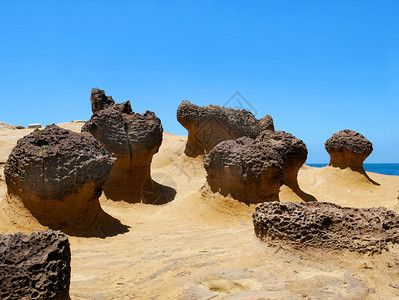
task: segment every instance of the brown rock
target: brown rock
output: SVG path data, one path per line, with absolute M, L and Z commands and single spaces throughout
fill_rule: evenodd
M 294 190 L 299 190 L 299 184 L 298 186 L 297 176 L 298 172 L 301 167 L 306 161 L 308 152 L 305 143 L 301 140 L 298 139 L 290 133 L 282 131 L 272 131 L 268 130 L 261 133 L 258 139 L 262 140 L 266 140 L 270 142 L 274 148 L 281 156 L 283 163 L 284 184 L 288 186 Z
M 283 163 L 280 156 L 268 141 L 255 140 L 247 137 L 243 137 L 236 140 L 228 140 L 220 143 L 211 150 L 209 154 L 204 156 L 204 165 L 207 172 L 207 181 L 210 187 L 213 192 L 219 192 L 226 197 L 229 193 L 235 199 L 248 203 L 257 203 L 267 201 L 274 201 L 279 199 L 278 194 L 283 181 L 283 173 L 282 171 Z
M 71 235 L 103 235 L 106 230 L 104 222 L 108 224 L 112 218 L 102 210 L 98 199 L 102 191 L 101 187 L 107 179 L 113 165 L 114 160 L 91 135 L 76 133 L 59 127 L 55 125 L 51 125 L 42 130 L 37 130 L 19 140 L 9 156 L 4 169 L 7 191 L 6 202 L 9 207 L 25 207 L 40 223 L 53 229 L 60 229 Z
M 346 129 L 336 133 L 327 140 L 325 144 L 325 148 L 330 155 L 330 166 L 342 168 L 349 168 L 360 171 L 364 172 L 363 165 L 364 160 L 370 155 L 373 150 L 372 143 L 361 134 L 348 129 Z
M 146 111 L 144 114 L 134 113 L 131 109 L 129 101 L 121 104 L 110 105 L 104 109 L 96 111 L 88 122 L 82 127 L 82 132 L 90 132 L 100 143 L 104 148 L 117 159 L 108 179 L 103 187 L 104 192 L 108 198 L 116 201 L 121 200 L 132 203 L 139 202 L 158 204 L 166 203 L 174 198 L 175 193 L 174 189 L 164 186 L 153 181 L 150 174 L 150 168 L 153 155 L 157 152 L 162 142 L 162 138 L 163 130 L 160 119 L 151 111 Z
M 375 253 L 380 253 L 383 249 L 388 250 L 388 243 L 399 243 L 399 216 L 394 212 L 383 207 L 362 209 L 339 206 L 331 203 L 323 202 L 296 203 L 288 202 L 282 203 L 278 202 L 269 202 L 258 205 L 253 215 L 253 222 L 256 235 L 262 240 L 274 244 L 279 240 L 299 246 L 310 246 L 318 248 L 323 247 L 337 249 L 344 248 L 362 253 L 368 252 Z
M 208 153 L 218 144 L 223 141 L 231 139 L 236 139 L 244 136 L 254 138 L 258 136 L 261 131 L 266 130 L 274 130 L 273 120 L 271 116 L 267 115 L 261 120 L 256 119 L 250 111 L 223 107 L 216 105 L 209 105 L 204 107 L 200 107 L 192 104 L 188 101 L 183 101 L 178 108 L 177 113 L 177 119 L 188 131 L 188 138 L 185 150 L 185 154 L 192 157 Z
M 93 88 L 91 91 L 91 97 L 90 95 L 92 110 L 93 113 L 113 105 L 115 104 L 115 102 L 111 96 L 107 96 L 105 95 L 105 91 L 97 88 Z
M 48 230 L 43 232 L 34 232 L 29 235 L 20 233 L 4 235 L 0 235 L 0 298 L 3 299 L 70 299 L 69 292 L 71 271 L 70 264 L 71 257 L 69 241 L 66 235 L 59 231 Z

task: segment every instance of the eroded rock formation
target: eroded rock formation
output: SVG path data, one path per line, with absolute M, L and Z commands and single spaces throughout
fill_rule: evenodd
M 177 119 L 188 131 L 188 138 L 185 150 L 186 155 L 192 157 L 196 157 L 200 155 L 208 153 L 218 144 L 223 141 L 231 139 L 235 139 L 246 136 L 246 137 L 255 138 L 264 130 L 274 130 L 273 119 L 269 114 L 260 120 L 256 119 L 250 111 L 223 107 L 216 105 L 210 105 L 202 107 L 192 104 L 188 101 L 183 101 L 178 108 L 177 113 Z
M 283 163 L 284 184 L 288 186 L 295 191 L 299 191 L 300 189 L 298 184 L 297 177 L 298 172 L 301 167 L 306 161 L 308 152 L 305 143 L 301 140 L 298 139 L 290 133 L 282 131 L 264 131 L 259 135 L 258 139 L 267 141 L 271 143 L 273 147 L 281 156 Z
M 162 138 L 163 130 L 160 119 L 151 111 L 146 111 L 144 114 L 134 113 L 131 108 L 129 101 L 121 104 L 109 104 L 108 98 L 100 89 L 101 98 L 106 104 L 100 104 L 100 100 L 96 100 L 96 107 L 105 107 L 102 109 L 97 109 L 90 119 L 82 128 L 82 132 L 90 132 L 101 144 L 104 148 L 117 159 L 108 179 L 103 187 L 104 192 L 109 199 L 116 200 L 122 200 L 133 203 L 136 202 L 155 203 L 160 204 L 165 203 L 173 199 L 175 192 L 174 190 L 157 183 L 152 180 L 150 174 L 150 168 L 153 155 L 157 152 L 162 142 Z M 92 95 L 92 99 L 99 99 L 99 97 Z
M 7 192 L 6 200 L 9 207 L 22 208 L 26 209 L 43 225 L 55 229 L 60 229 L 71 235 L 102 235 L 106 229 L 104 223 L 110 223 L 112 218 L 101 209 L 98 199 L 102 191 L 101 187 L 107 179 L 113 165 L 114 160 L 90 134 L 79 134 L 59 127 L 55 125 L 51 125 L 42 130 L 37 130 L 19 140 L 9 156 L 4 169 Z
M 364 172 L 363 165 L 364 160 L 370 155 L 373 150 L 372 143 L 361 134 L 348 129 L 345 129 L 334 134 L 327 140 L 325 144 L 325 148 L 330 155 L 330 166 L 342 168 L 351 168 L 358 171 Z
M 388 243 L 399 243 L 399 216 L 394 212 L 383 207 L 375 208 L 358 208 L 342 207 L 331 203 L 323 202 L 296 203 L 288 202 L 282 203 L 278 202 L 269 202 L 258 205 L 253 215 L 253 222 L 256 235 L 262 240 L 274 244 L 279 240 L 299 246 L 312 246 L 318 248 L 323 247 L 337 249 L 344 248 L 362 253 L 366 252 L 379 253 L 384 249 L 388 251 Z
M 0 299 L 55 299 L 63 300 L 69 299 L 69 293 L 71 270 L 70 264 L 71 256 L 69 242 L 66 234 L 59 231 L 48 230 L 43 232 L 35 232 L 29 235 L 19 233 L 4 235 L 0 235 Z
M 228 140 L 220 143 L 209 152 L 209 154 L 204 156 L 204 165 L 207 172 L 207 181 L 210 187 L 213 192 L 219 192 L 226 197 L 229 193 L 235 199 L 248 203 L 257 203 L 278 200 L 279 189 L 283 181 L 283 163 L 280 156 L 268 141 L 255 140 L 247 137 L 243 137 L 236 140 Z

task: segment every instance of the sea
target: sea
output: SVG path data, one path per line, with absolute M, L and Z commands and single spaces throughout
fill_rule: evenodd
M 386 163 L 364 163 L 363 166 L 366 171 L 388 175 L 394 175 L 399 176 L 399 163 L 392 163 L 394 164 Z M 305 164 L 312 167 L 320 167 L 318 168 L 324 167 L 328 165 L 327 163 L 323 164 Z

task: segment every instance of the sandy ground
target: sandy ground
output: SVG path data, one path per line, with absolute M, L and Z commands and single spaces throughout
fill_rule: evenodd
M 328 251 L 320 249 L 294 249 L 287 246 L 271 247 L 259 241 L 254 235 L 251 216 L 255 206 L 248 206 L 232 199 L 213 194 L 203 187 L 206 176 L 201 159 L 190 159 L 183 154 L 186 137 L 165 133 L 161 149 L 154 157 L 152 168 L 153 179 L 176 189 L 177 195 L 173 201 L 164 205 L 129 204 L 122 202 L 114 202 L 102 196 L 101 203 L 104 210 L 130 228 L 127 233 L 103 239 L 70 237 L 72 260 L 71 299 L 392 299 L 399 298 L 399 246 L 392 246 L 390 251 L 371 256 L 344 251 Z M 373 184 L 351 171 L 327 167 L 320 169 L 304 166 L 299 173 L 299 183 L 303 190 L 320 201 L 327 201 L 346 206 L 362 207 L 385 206 L 398 212 L 399 177 L 367 173 L 378 185 Z M 32 129 L 0 131 L 0 202 L 6 191 L 3 172 L 4 163 L 17 139 L 32 131 Z M 281 201 L 302 201 L 299 197 L 283 185 L 280 194 Z M 18 232 L 22 227 L 7 225 L 4 214 L 0 218 L 0 233 Z M 71 122 L 60 125 L 79 132 L 83 123 Z

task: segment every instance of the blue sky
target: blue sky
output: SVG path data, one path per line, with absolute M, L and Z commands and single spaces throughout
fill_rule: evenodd
M 25 125 L 38 122 L 47 124 L 79 119 L 85 120 L 91 117 L 89 94 L 92 87 L 104 88 L 118 103 L 130 99 L 135 112 L 153 111 L 161 118 L 165 131 L 186 135 L 185 129 L 176 121 L 176 110 L 181 101 L 186 99 L 198 105 L 216 104 L 224 105 L 235 92 L 240 92 L 256 111 L 258 119 L 269 113 L 273 116 L 276 129 L 291 132 L 307 144 L 309 152 L 308 163 L 322 163 L 330 160 L 323 144 L 334 132 L 347 128 L 360 132 L 373 142 L 374 150 L 366 162 L 399 162 L 399 1 L 266 1 L 10 1 L 0 1 L 0 81 L 1 101 L 0 120 L 8 123 Z

